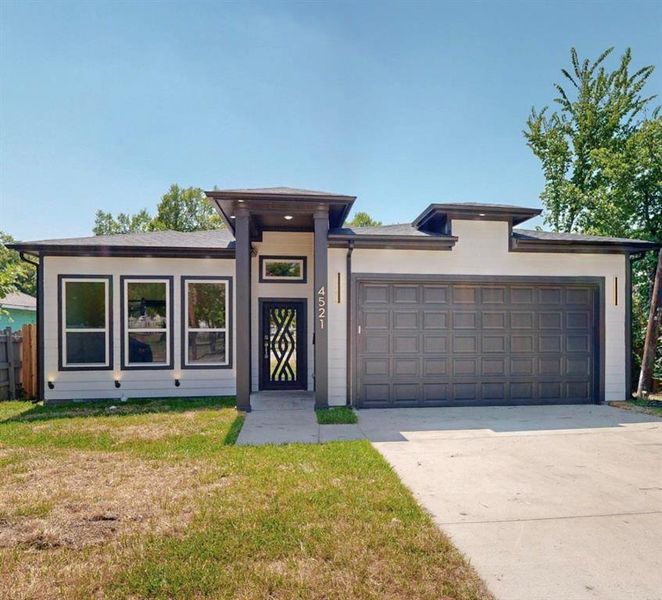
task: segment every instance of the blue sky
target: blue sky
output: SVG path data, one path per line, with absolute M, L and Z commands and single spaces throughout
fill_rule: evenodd
M 172 182 L 206 188 L 287 185 L 358 195 L 358 206 L 385 222 L 411 221 L 429 202 L 456 201 L 495 202 L 537 206 L 544 179 L 521 134 L 530 107 L 548 104 L 574 44 L 582 55 L 593 57 L 612 44 L 618 53 L 631 45 L 636 66 L 659 63 L 648 91 L 662 92 L 662 2 L 240 2 L 2 2 L 0 6 L 0 228 L 22 240 L 90 234 L 96 209 L 117 212 L 153 208 Z

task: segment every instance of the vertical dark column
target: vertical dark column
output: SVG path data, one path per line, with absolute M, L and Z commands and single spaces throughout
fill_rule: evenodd
M 235 313 L 236 355 L 235 359 L 236 371 L 236 379 L 237 409 L 249 412 L 251 408 L 250 402 L 251 380 L 250 328 L 251 322 L 251 252 L 250 229 L 250 214 L 247 208 L 240 207 L 235 210 L 236 270 L 236 292 Z
M 315 408 L 328 408 L 328 309 L 329 301 L 328 278 L 328 233 L 329 223 L 328 208 L 324 207 L 314 212 L 314 309 L 315 325 L 314 329 L 315 335 L 314 357 L 315 389 Z
M 45 337 L 45 321 L 44 317 L 45 311 L 44 289 L 45 273 L 45 263 L 46 257 L 42 254 L 38 258 L 37 273 L 37 335 L 38 339 L 37 358 L 37 373 L 38 383 L 37 398 L 40 400 L 45 400 L 45 345 L 44 341 Z M 63 343 L 59 339 L 58 344 Z

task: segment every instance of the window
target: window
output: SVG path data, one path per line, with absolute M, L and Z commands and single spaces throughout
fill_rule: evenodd
M 229 278 L 183 278 L 183 300 L 182 304 L 183 316 L 183 367 L 188 368 L 230 367 L 230 319 L 231 283 Z
M 172 324 L 171 305 L 171 278 L 150 277 L 138 278 L 122 277 L 123 315 L 123 368 L 172 368 L 171 335 Z
M 260 282 L 306 283 L 306 257 L 298 257 L 260 256 Z
M 112 368 L 111 361 L 111 280 L 110 276 L 71 276 L 59 276 L 60 347 L 59 360 L 60 369 L 78 369 L 82 368 L 99 369 Z

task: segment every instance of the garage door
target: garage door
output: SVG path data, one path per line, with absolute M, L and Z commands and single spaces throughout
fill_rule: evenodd
M 358 327 L 354 394 L 360 407 L 589 403 L 597 400 L 597 362 L 596 308 L 598 290 L 596 285 L 539 283 L 523 280 L 503 282 L 427 281 L 358 281 L 356 322 Z

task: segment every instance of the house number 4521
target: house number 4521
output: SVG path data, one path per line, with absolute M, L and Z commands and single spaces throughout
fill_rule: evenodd
M 317 292 L 317 317 L 319 321 L 320 329 L 325 330 L 326 312 L 326 295 L 325 286 L 321 286 Z

